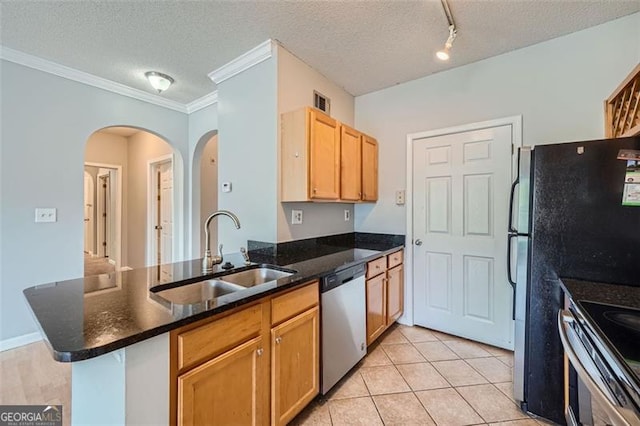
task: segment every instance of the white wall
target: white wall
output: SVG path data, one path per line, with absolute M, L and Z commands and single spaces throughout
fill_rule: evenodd
M 217 210 L 218 202 L 218 137 L 215 135 L 207 141 L 201 156 L 200 167 L 200 217 L 202 222 L 212 213 Z M 210 225 L 210 247 L 217 247 L 217 234 L 218 222 L 214 220 Z M 194 231 L 199 232 L 201 244 L 199 253 L 204 253 L 205 242 L 204 237 L 204 228 L 201 226 Z
M 172 148 L 162 139 L 148 132 L 139 132 L 128 138 L 127 150 L 128 158 L 128 177 L 125 181 L 127 188 L 127 226 L 122 228 L 127 230 L 128 266 L 135 268 L 147 267 L 147 245 L 149 238 L 148 210 L 149 172 L 149 162 L 173 153 Z M 180 159 L 175 159 L 174 164 L 174 205 L 176 200 L 176 192 L 179 188 L 177 177 L 181 174 L 176 172 L 179 166 Z M 179 235 L 179 226 L 174 225 L 173 232 L 174 238 Z
M 343 89 L 309 66 L 279 44 L 277 48 L 278 77 L 278 154 L 280 150 L 280 120 L 281 114 L 313 105 L 313 95 L 314 89 L 331 99 L 330 115 L 340 121 L 353 127 L 354 117 L 354 97 Z M 354 220 L 344 221 L 344 210 L 349 210 L 352 219 L 354 210 L 354 204 L 331 203 L 278 203 L 277 241 L 281 242 L 327 235 L 354 232 Z M 291 225 L 291 209 L 303 210 L 303 224 L 297 225 Z M 280 178 L 278 174 L 278 189 Z
M 362 232 L 405 233 L 405 208 L 394 205 L 395 190 L 406 188 L 406 134 L 522 114 L 523 118 L 523 145 L 531 145 L 576 140 L 596 139 L 604 136 L 603 102 L 640 60 L 640 12 L 621 19 L 559 38 L 356 98 L 356 128 L 376 136 L 379 142 L 379 201 L 374 205 L 356 205 L 355 230 Z
M 38 284 L 83 276 L 83 167 L 86 141 L 93 132 L 104 127 L 125 125 L 152 130 L 167 139 L 183 158 L 188 158 L 188 122 L 187 115 L 32 69 L 3 60 L 1 64 L 1 123 L 2 155 L 0 159 L 0 177 L 2 201 L 0 208 L 0 252 L 0 340 L 35 332 L 36 328 L 21 292 L 24 288 Z M 34 224 L 34 211 L 35 207 L 57 207 L 57 223 Z
M 239 218 L 242 228 L 237 230 L 229 218 L 221 217 L 214 219 L 218 221 L 218 242 L 224 244 L 225 252 L 237 252 L 241 246 L 246 246 L 248 239 L 271 242 L 276 242 L 277 182 L 277 61 L 272 57 L 223 82 L 218 85 L 218 122 L 219 126 L 218 141 L 219 171 L 218 183 L 231 182 L 233 191 L 226 193 L 220 192 L 218 203 L 219 208 L 233 211 Z
M 188 245 L 187 258 L 197 258 L 201 257 L 200 248 L 201 241 L 200 234 L 202 227 L 203 218 L 201 218 L 200 203 L 201 190 L 200 185 L 200 168 L 202 153 L 207 142 L 212 136 L 217 134 L 218 124 L 218 105 L 215 103 L 190 114 L 188 119 L 189 125 L 189 152 L 188 163 L 190 167 L 189 192 L 189 200 L 188 205 L 191 206 L 190 213 L 188 220 Z

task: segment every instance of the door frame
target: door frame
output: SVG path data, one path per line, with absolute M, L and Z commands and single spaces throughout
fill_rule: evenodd
M 92 257 L 98 257 L 97 236 L 97 226 L 95 218 L 96 218 L 96 204 L 95 200 L 97 199 L 95 192 L 96 186 L 96 181 L 94 180 L 92 175 L 85 170 L 83 183 L 85 193 L 83 199 L 85 210 L 87 206 L 86 193 L 86 182 L 88 177 L 90 181 L 89 187 L 91 199 L 91 211 L 92 213 L 89 218 L 89 227 L 92 229 L 89 233 L 90 237 L 88 240 L 86 226 L 85 227 L 84 243 L 85 253 L 89 254 Z M 88 252 L 86 250 L 88 241 L 90 241 Z
M 405 271 L 405 301 L 411 301 L 410 305 L 405 303 L 405 309 L 400 322 L 409 325 L 414 325 L 414 292 L 413 269 L 413 156 L 414 140 L 436 137 L 502 126 L 510 125 L 512 137 L 511 174 L 512 182 L 517 173 L 518 148 L 522 147 L 522 115 L 517 115 L 496 119 L 419 132 L 407 134 L 406 157 L 406 230 L 405 244 L 406 248 L 404 257 Z
M 116 271 L 121 269 L 124 265 L 122 263 L 122 248 L 123 244 L 122 221 L 123 199 L 123 181 L 122 166 L 115 164 L 91 162 L 85 162 L 84 165 L 102 168 L 112 169 L 116 171 L 117 183 L 116 181 L 115 220 L 115 233 L 117 236 L 118 241 L 113 243 L 114 253 L 113 259 L 115 262 Z
M 154 223 L 157 212 L 157 188 L 153 184 L 155 181 L 154 171 L 157 166 L 167 162 L 171 162 L 172 176 L 173 183 L 171 200 L 172 202 L 171 211 L 172 225 L 172 257 L 171 261 L 175 262 L 178 258 L 177 254 L 180 247 L 176 233 L 177 205 L 176 182 L 176 166 L 175 156 L 173 153 L 153 158 L 147 161 L 147 199 L 146 206 L 147 214 L 146 259 L 146 266 L 157 265 L 156 255 L 156 244 Z

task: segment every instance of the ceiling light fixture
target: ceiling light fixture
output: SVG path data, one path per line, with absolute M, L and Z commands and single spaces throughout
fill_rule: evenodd
M 166 90 L 174 83 L 174 79 L 168 75 L 155 71 L 147 71 L 145 75 L 152 87 L 157 90 L 158 94 Z
M 452 47 L 453 42 L 457 35 L 457 29 L 450 9 L 447 0 L 440 0 L 446 17 L 449 25 L 449 35 L 446 41 L 443 49 L 436 52 L 436 56 L 439 60 L 444 61 L 448 61 L 450 58 L 450 51 Z

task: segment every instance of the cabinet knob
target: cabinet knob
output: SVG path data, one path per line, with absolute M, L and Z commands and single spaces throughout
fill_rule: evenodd
M 379 265 L 375 265 L 375 266 L 376 269 L 380 269 L 380 266 Z
M 257 352 L 256 350 L 258 356 L 262 356 L 263 352 L 263 348 L 259 348 L 258 350 L 257 348 Z
M 275 340 L 276 344 L 280 344 L 282 340 L 282 338 L 281 337 L 277 337 Z
M 314 188 L 313 191 L 314 195 L 317 191 L 317 188 Z

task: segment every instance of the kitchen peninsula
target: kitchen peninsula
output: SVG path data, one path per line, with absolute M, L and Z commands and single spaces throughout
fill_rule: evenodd
M 400 249 L 404 243 L 404 236 L 353 233 L 272 245 L 249 242 L 250 265 L 246 265 L 239 254 L 225 256 L 235 267 L 224 271 L 218 264 L 211 274 L 202 275 L 200 260 L 194 260 L 36 286 L 26 289 L 24 294 L 55 360 L 72 363 L 72 417 L 75 424 L 109 423 L 113 424 L 144 423 L 167 424 L 176 422 L 170 415 L 170 402 L 176 396 L 170 394 L 170 331 L 242 308 L 308 284 L 327 274 L 358 264 L 377 259 Z M 291 275 L 271 282 L 237 291 L 214 299 L 188 305 L 177 305 L 159 296 L 157 291 L 189 284 L 253 268 L 259 265 L 271 265 L 275 268 L 296 271 Z

